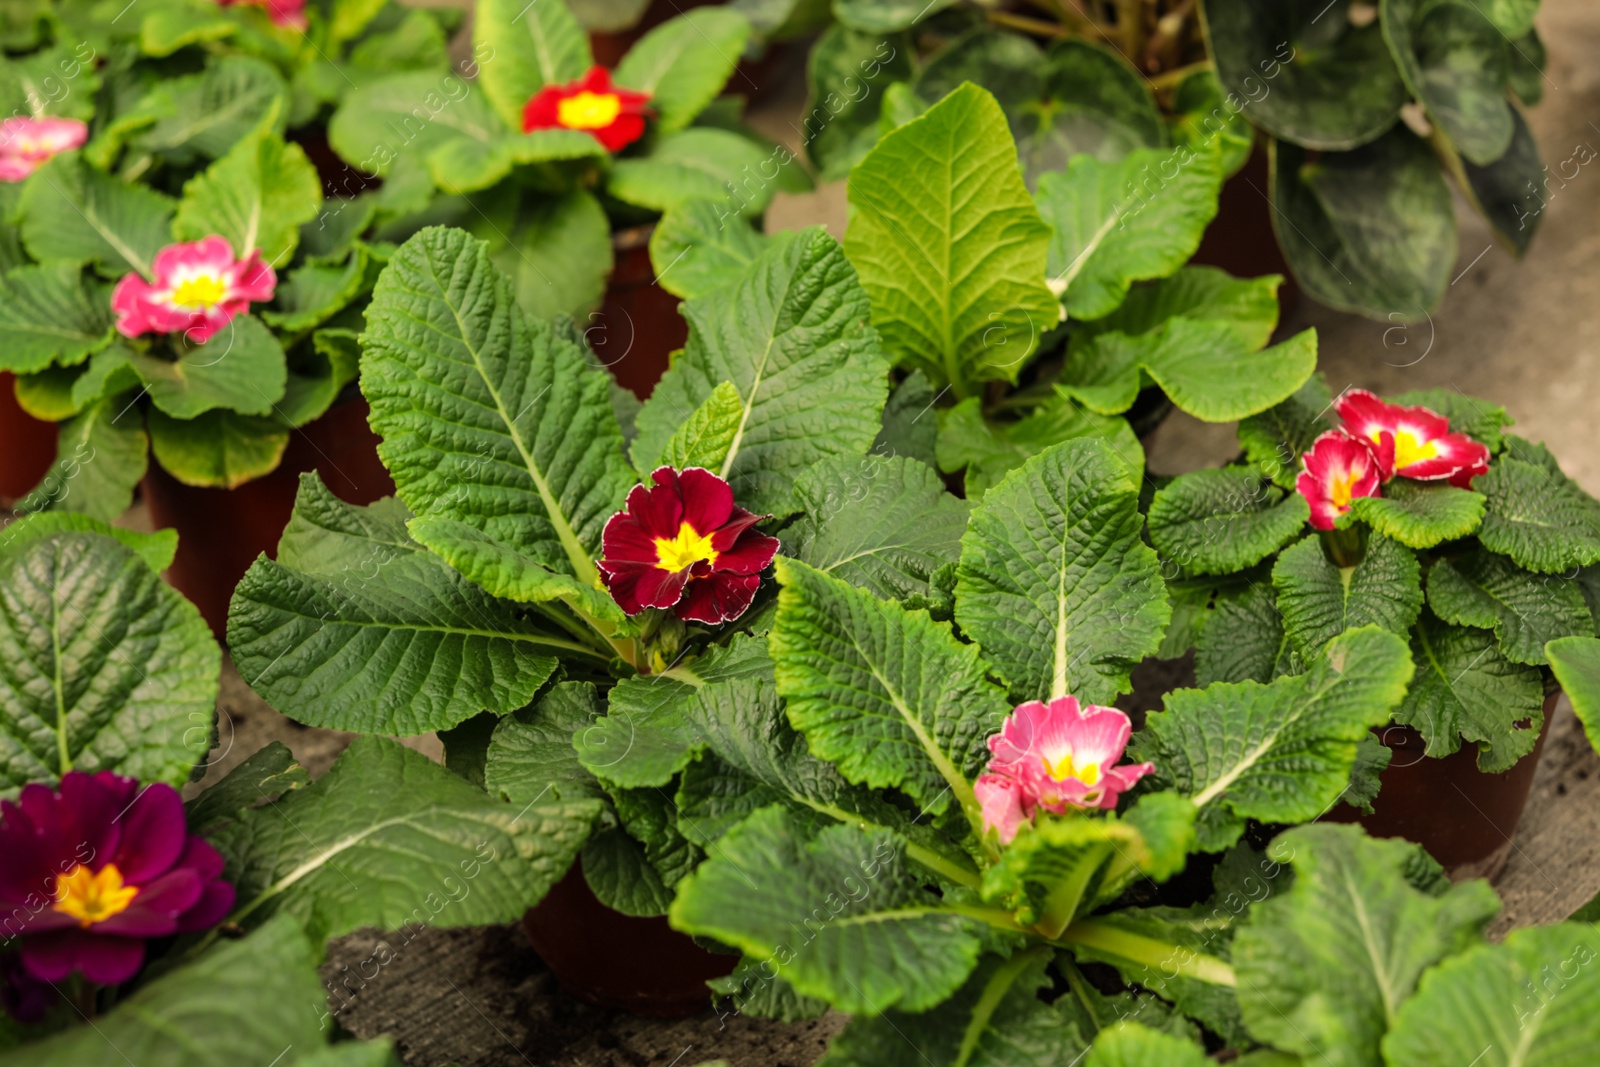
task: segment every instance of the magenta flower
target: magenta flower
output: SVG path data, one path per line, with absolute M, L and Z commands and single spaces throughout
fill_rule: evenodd
M 1018 706 L 988 743 L 992 756 L 987 771 L 975 785 L 985 830 L 996 829 L 1003 843 L 1009 843 L 1022 822 L 1032 820 L 1040 810 L 1059 815 L 1071 809 L 1115 809 L 1120 795 L 1154 770 L 1153 763 L 1117 766 L 1132 734 L 1131 720 L 1117 708 L 1080 704 L 1074 696 L 1064 696 L 1045 704 L 1035 700 Z
M 232 6 L 236 4 L 263 7 L 275 25 L 303 31 L 308 24 L 304 14 L 305 0 L 217 0 L 219 6 Z
M 1306 500 L 1310 508 L 1310 524 L 1317 530 L 1333 530 L 1338 518 L 1350 511 L 1353 499 L 1381 496 L 1381 473 L 1379 457 L 1368 443 L 1341 430 L 1331 430 L 1318 437 L 1311 450 L 1302 456 L 1303 468 L 1296 481 L 1296 489 Z
M 1347 432 L 1371 445 L 1384 482 L 1396 475 L 1417 480 L 1446 480 L 1461 487 L 1468 487 L 1472 478 L 1487 471 L 1490 454 L 1488 447 L 1463 433 L 1450 433 L 1448 419 L 1425 407 L 1388 404 L 1367 390 L 1353 389 L 1344 393 L 1335 404 Z
M 76 119 L 49 117 L 35 118 L 15 116 L 0 122 L 0 181 L 21 182 L 57 154 L 77 148 L 86 142 L 88 131 L 86 124 Z
M 158 252 L 153 261 L 154 284 L 135 273 L 126 274 L 117 284 L 110 300 L 118 331 L 129 338 L 148 333 L 182 333 L 189 341 L 202 345 L 225 326 L 236 315 L 246 312 L 251 302 L 271 301 L 275 291 L 276 274 L 255 250 L 243 259 L 235 260 L 230 242 L 215 234 L 199 241 L 169 245 Z
M 137 781 L 108 773 L 69 772 L 56 792 L 43 785 L 26 785 L 17 800 L 0 802 L 0 907 L 8 938 L 17 938 L 20 964 L 33 979 L 54 984 L 77 972 L 94 984 L 111 985 L 131 980 L 143 965 L 147 940 L 207 929 L 219 923 L 234 905 L 235 889 L 221 878 L 225 861 L 203 838 L 188 833 L 182 800 L 172 787 L 157 783 L 141 790 Z

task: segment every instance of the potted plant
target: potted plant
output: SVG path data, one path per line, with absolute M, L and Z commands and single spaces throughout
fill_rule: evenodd
M 1169 655 L 1194 647 L 1199 681 L 1265 679 L 1299 670 L 1299 663 L 1349 626 L 1378 625 L 1410 640 L 1417 673 L 1382 740 L 1393 754 L 1370 826 L 1421 842 L 1451 871 L 1493 874 L 1505 863 L 1556 691 L 1544 647 L 1550 640 L 1595 632 L 1582 569 L 1600 558 L 1600 541 L 1589 527 L 1598 504 L 1567 478 L 1545 448 L 1503 431 L 1510 418 L 1493 404 L 1445 391 L 1404 394 L 1387 402 L 1357 389 L 1335 396 L 1316 378 L 1288 402 L 1239 424 L 1244 457 L 1229 467 L 1183 474 L 1160 487 L 1149 505 L 1150 540 L 1168 563 L 1169 584 L 1186 624 L 1168 638 Z

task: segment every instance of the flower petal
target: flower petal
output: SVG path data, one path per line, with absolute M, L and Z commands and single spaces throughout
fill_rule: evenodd
M 715 531 L 728 522 L 734 511 L 734 498 L 731 485 L 705 468 L 692 467 L 676 473 L 678 490 L 683 503 L 683 519 L 702 535 Z M 660 468 L 652 476 L 660 482 L 663 472 L 671 472 L 673 468 Z
M 148 786 L 133 799 L 119 819 L 123 829 L 120 842 L 114 854 L 106 859 L 115 863 L 127 885 L 142 885 L 170 870 L 183 853 L 187 843 L 186 820 L 181 798 L 175 789 L 161 783 Z
M 760 584 L 759 575 L 741 575 L 718 572 L 708 577 L 692 581 L 683 600 L 674 608 L 674 614 L 680 619 L 716 625 L 737 619 L 748 609 Z

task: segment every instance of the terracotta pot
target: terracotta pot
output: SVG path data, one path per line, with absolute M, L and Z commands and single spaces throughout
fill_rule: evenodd
M 647 226 L 618 232 L 613 238 L 615 263 L 601 309 L 592 316 L 586 337 L 597 358 L 609 369 L 617 381 L 641 399 L 646 399 L 669 366 L 671 353 L 682 347 L 688 336 L 688 326 L 679 313 L 680 299 L 658 286 L 647 246 L 653 227 Z
M 56 458 L 58 430 L 56 424 L 36 419 L 21 408 L 15 397 L 15 376 L 9 372 L 0 372 L 0 500 L 15 502 L 37 486 Z
M 1220 194 L 1218 213 L 1206 230 L 1192 263 L 1217 267 L 1244 279 L 1273 273 L 1281 274 L 1285 279 L 1279 290 L 1280 317 L 1287 316 L 1299 301 L 1300 289 L 1279 246 L 1273 225 L 1268 158 L 1264 149 L 1258 144 L 1243 168 L 1224 183 Z
M 731 973 L 739 957 L 709 953 L 684 934 L 670 928 L 665 917 L 642 918 L 623 915 L 603 905 L 591 891 L 577 864 L 522 921 L 532 945 L 567 993 L 589 1003 L 647 1017 L 672 1018 L 697 1014 L 711 1006 L 711 994 L 705 982 Z
M 1332 821 L 1358 822 L 1374 837 L 1399 837 L 1423 846 L 1456 882 L 1471 877 L 1495 878 L 1505 866 L 1511 854 L 1516 827 L 1525 807 L 1559 693 L 1552 693 L 1544 700 L 1544 725 L 1531 753 L 1502 774 L 1488 774 L 1477 770 L 1477 745 L 1468 744 L 1444 758 L 1426 758 L 1423 736 L 1409 726 L 1392 725 L 1376 733 L 1391 752 L 1391 763 L 1381 776 L 1381 788 L 1370 816 L 1344 804 L 1328 815 Z
M 232 593 L 248 567 L 263 553 L 275 557 L 277 543 L 291 515 L 301 472 L 316 470 L 333 493 L 350 504 L 367 504 L 394 492 L 393 483 L 376 454 L 377 437 L 366 424 L 367 403 L 358 396 L 338 403 L 313 423 L 293 431 L 281 465 L 271 473 L 233 489 L 197 488 L 179 482 L 153 461 L 140 487 L 153 525 L 179 531 L 177 556 L 165 575 L 169 583 L 196 605 L 220 641 L 225 639 L 227 612 Z

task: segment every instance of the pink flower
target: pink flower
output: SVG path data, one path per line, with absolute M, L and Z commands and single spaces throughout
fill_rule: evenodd
M 1302 456 L 1303 472 L 1297 477 L 1296 488 L 1309 504 L 1311 525 L 1318 530 L 1332 530 L 1339 517 L 1349 512 L 1353 499 L 1380 495 L 1380 459 L 1365 441 L 1350 436 L 1342 430 L 1332 430 L 1316 438 L 1311 451 Z
M 1041 810 L 1060 815 L 1071 809 L 1115 809 L 1121 794 L 1155 769 L 1151 763 L 1117 766 L 1132 734 L 1131 720 L 1117 708 L 1080 704 L 1074 696 L 1064 696 L 1045 704 L 1035 700 L 1018 706 L 988 743 L 992 756 L 987 773 L 979 778 L 974 788 L 980 805 L 985 832 L 995 830 L 1004 844 L 1012 840 L 1022 822 L 1030 820 Z
M 85 143 L 88 131 L 86 124 L 76 119 L 47 117 L 43 118 L 13 117 L 0 121 L 0 181 L 20 182 L 57 154 L 76 148 Z
M 154 284 L 135 273 L 126 274 L 117 284 L 110 300 L 118 331 L 129 338 L 148 333 L 183 333 L 187 340 L 197 344 L 206 342 L 238 314 L 246 312 L 251 302 L 271 301 L 275 290 L 275 271 L 261 259 L 259 251 L 253 251 L 244 259 L 235 261 L 229 241 L 215 234 L 196 242 L 173 244 L 162 249 L 153 259 Z
M 277 25 L 298 30 L 305 30 L 307 23 L 304 13 L 305 0 L 216 0 L 220 6 L 230 6 L 241 3 L 251 6 L 259 6 L 264 8 L 273 22 Z
M 1383 482 L 1396 475 L 1417 480 L 1447 480 L 1464 487 L 1475 475 L 1487 472 L 1490 450 L 1464 433 L 1450 433 L 1448 420 L 1427 408 L 1388 404 L 1369 391 L 1356 389 L 1345 392 L 1334 405 L 1348 433 L 1372 444 Z

